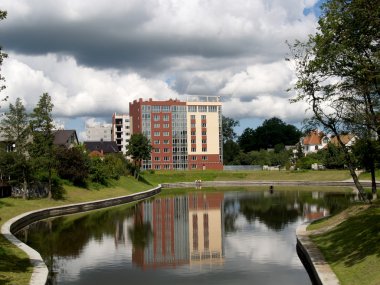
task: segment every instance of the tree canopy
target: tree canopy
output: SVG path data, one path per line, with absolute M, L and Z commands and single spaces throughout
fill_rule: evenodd
M 280 119 L 275 117 L 264 121 L 262 125 L 253 130 L 252 128 L 246 128 L 241 135 L 238 140 L 239 146 L 244 152 L 248 152 L 253 150 L 257 151 L 261 149 L 275 148 L 278 144 L 287 145 L 294 145 L 298 142 L 300 138 L 302 133 L 293 125 L 287 124 Z
M 3 59 L 7 57 L 7 54 L 2 51 L 2 47 L 0 45 L 0 70 L 1 72 L 1 66 L 3 62 Z M 8 12 L 0 10 L 0 21 L 6 18 Z M 1 74 L 0 72 L 0 91 L 3 91 L 1 90 L 5 89 L 5 85 L 2 85 L 2 81 L 6 80 L 5 79 Z M 1 98 L 0 96 L 0 103 L 6 100 L 6 98 Z M 0 106 L 1 108 L 1 104 Z
M 306 43 L 298 42 L 290 46 L 291 53 L 296 66 L 297 81 L 294 88 L 297 92 L 294 102 L 303 101 L 308 103 L 313 114 L 309 121 L 310 126 L 320 126 L 337 137 L 340 146 L 344 152 L 344 158 L 356 185 L 360 192 L 364 193 L 354 170 L 354 165 L 350 151 L 340 139 L 339 135 L 345 132 L 355 133 L 359 138 L 367 137 L 376 132 L 379 139 L 380 131 L 378 118 L 380 107 L 380 52 L 379 48 L 380 42 L 380 6 L 378 0 L 329 0 L 324 3 L 317 33 L 310 36 Z

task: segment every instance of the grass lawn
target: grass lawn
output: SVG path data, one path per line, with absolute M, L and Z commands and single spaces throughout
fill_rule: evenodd
M 9 219 L 22 213 L 38 209 L 69 204 L 108 198 L 131 194 L 152 188 L 152 186 L 144 183 L 138 182 L 133 177 L 122 177 L 119 181 L 114 182 L 109 187 L 105 187 L 97 190 L 89 190 L 72 186 L 65 185 L 66 192 L 64 200 L 34 199 L 29 200 L 10 198 L 4 198 L 0 199 L 0 226 Z M 25 253 L 10 243 L 0 234 L 0 284 L 3 285 L 19 284 L 17 285 L 29 284 L 32 270 L 28 257 Z
M 322 234 L 311 236 L 313 240 L 321 250 L 326 260 L 331 266 L 342 285 L 360 284 L 371 285 L 380 285 L 380 203 L 377 202 L 370 206 L 359 205 L 353 206 L 338 215 L 312 225 L 309 229 L 318 229 L 342 221 L 342 222 L 330 230 Z
M 336 170 L 314 171 L 311 170 L 307 171 L 222 171 L 207 170 L 203 171 L 175 171 L 175 175 L 172 171 L 158 171 L 151 173 L 148 171 L 143 172 L 142 176 L 145 180 L 153 185 L 156 185 L 160 183 L 188 182 L 192 182 L 196 180 L 211 181 L 246 180 L 269 180 L 273 181 L 284 180 L 293 180 L 316 181 L 337 181 L 350 179 L 350 173 L 346 170 Z

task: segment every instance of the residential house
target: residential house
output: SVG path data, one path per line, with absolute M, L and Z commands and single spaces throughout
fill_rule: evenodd
M 329 137 L 322 132 L 317 130 L 312 130 L 314 131 L 309 132 L 306 136 L 301 138 L 300 142 L 302 147 L 305 154 L 306 155 L 310 153 L 315 153 L 324 148 L 329 143 L 330 139 Z
M 84 144 L 85 147 L 91 157 L 104 157 L 104 155 L 114 153 L 119 153 L 119 148 L 116 142 L 114 141 L 104 141 L 100 140 L 102 141 L 85 141 Z
M 62 146 L 69 149 L 79 144 L 79 143 L 76 131 L 74 130 L 57 130 L 53 132 L 54 138 L 54 142 L 53 140 L 54 145 L 61 146 Z

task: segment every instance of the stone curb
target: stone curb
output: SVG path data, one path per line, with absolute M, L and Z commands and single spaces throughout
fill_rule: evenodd
M 313 242 L 310 238 L 311 231 L 306 230 L 307 226 L 312 222 L 307 222 L 297 227 L 296 231 L 297 243 L 305 258 L 307 262 L 310 266 L 316 282 L 322 285 L 339 285 L 340 283 L 336 275 L 332 270 L 330 266 L 325 260 L 321 252 Z
M 48 269 L 41 256 L 38 252 L 16 238 L 13 234 L 30 223 L 46 218 L 70 214 L 82 212 L 114 206 L 141 200 L 151 197 L 161 192 L 162 188 L 160 184 L 159 186 L 149 190 L 129 195 L 106 199 L 68 205 L 37 210 L 21 214 L 5 222 L 1 228 L 1 234 L 12 243 L 22 250 L 28 255 L 33 267 L 33 271 L 29 285 L 45 285 L 48 277 Z

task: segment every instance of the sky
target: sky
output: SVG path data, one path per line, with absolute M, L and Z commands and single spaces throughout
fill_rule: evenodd
M 275 116 L 288 123 L 298 125 L 307 116 L 305 103 L 290 104 L 289 100 L 295 94 L 285 91 L 295 82 L 294 65 L 285 59 L 289 52 L 286 42 L 305 41 L 309 35 L 316 32 L 320 0 L 108 0 L 54 0 L 1 0 L 0 9 L 8 12 L 7 19 L 0 22 L 0 44 L 8 56 L 1 67 L 1 73 L 6 79 L 6 88 L 0 96 L 9 96 L 8 102 L 14 103 L 18 96 L 22 99 L 27 111 L 32 111 L 42 94 L 48 91 L 54 105 L 53 114 L 58 127 L 69 129 L 77 129 L 80 139 L 84 139 L 85 123 L 110 122 L 113 113 L 129 113 L 129 102 L 140 98 L 162 100 L 173 98 L 185 100 L 187 95 L 220 96 L 223 103 L 223 115 L 240 121 L 239 134 L 247 127 L 255 128 L 265 120 Z M 3 104 L 1 112 L 6 111 L 7 106 Z

